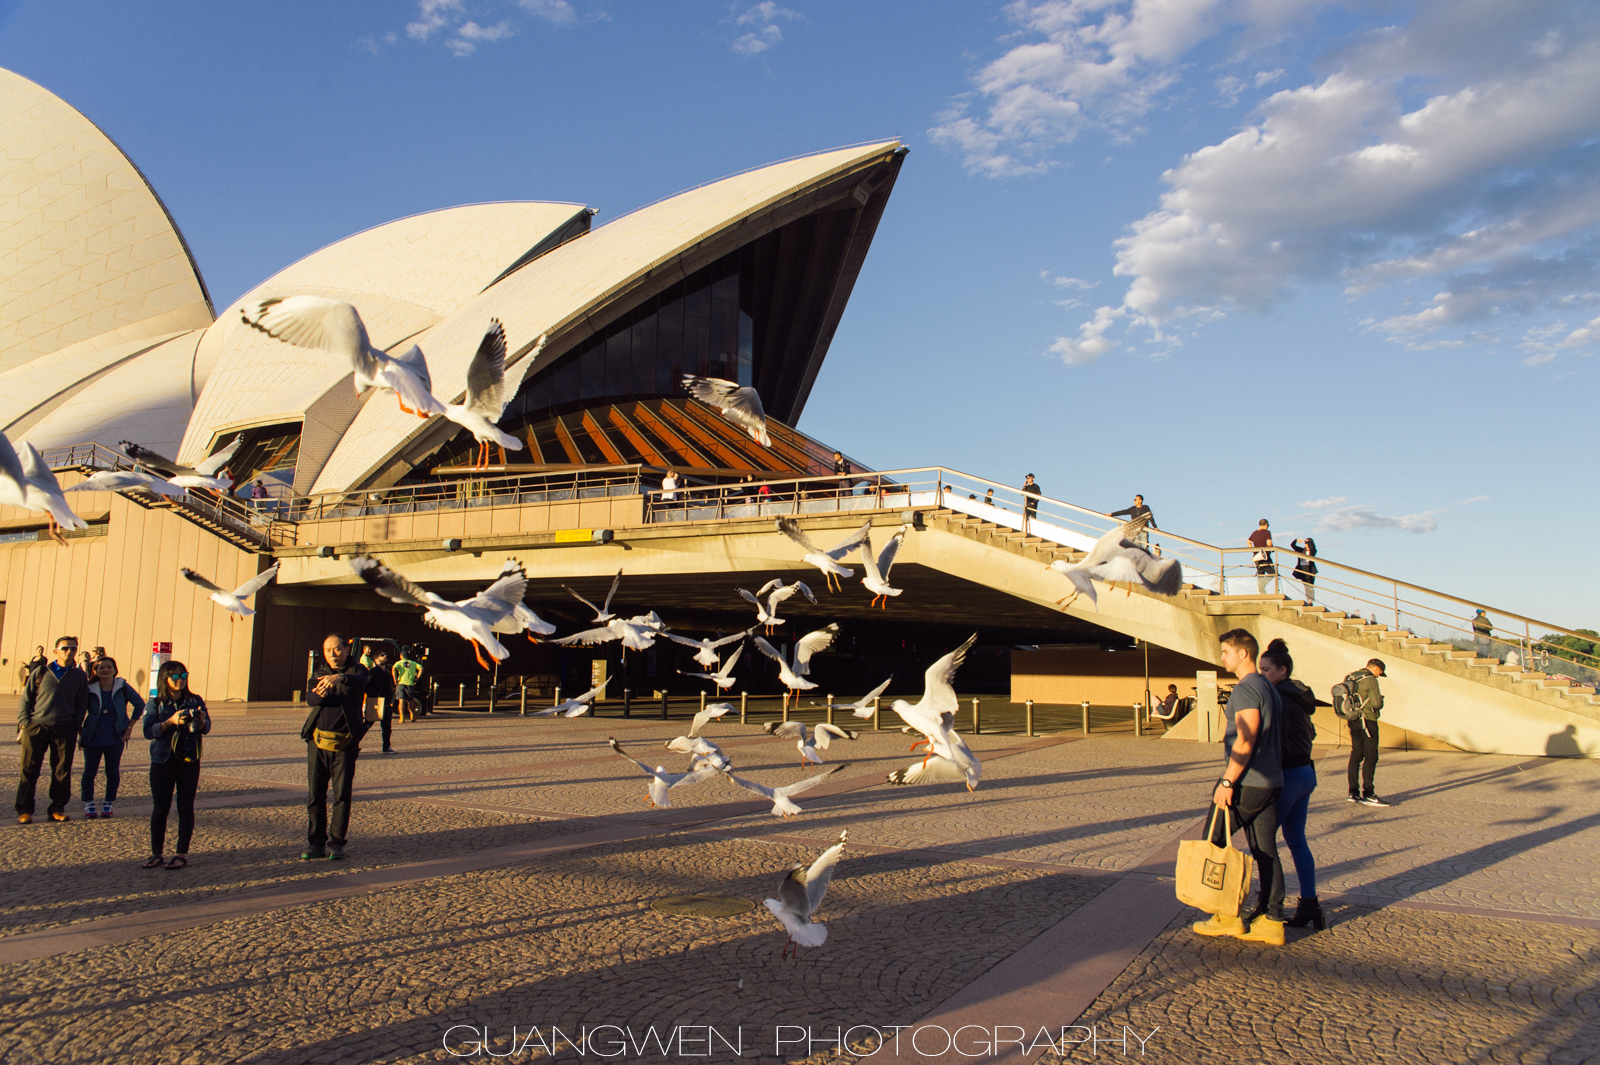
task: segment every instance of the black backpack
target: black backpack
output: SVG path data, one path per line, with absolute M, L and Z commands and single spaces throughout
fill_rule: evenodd
M 1335 712 L 1339 717 L 1348 721 L 1360 720 L 1363 716 L 1361 699 L 1357 685 L 1362 676 L 1369 675 L 1369 671 L 1363 669 L 1351 673 L 1341 682 L 1331 688 L 1331 701 Z

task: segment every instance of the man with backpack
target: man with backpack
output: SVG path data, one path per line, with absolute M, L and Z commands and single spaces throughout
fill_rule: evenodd
M 1374 658 L 1365 667 L 1350 674 L 1333 690 L 1333 702 L 1336 713 L 1347 721 L 1351 736 L 1351 750 L 1348 766 L 1348 801 L 1376 807 L 1391 806 L 1374 792 L 1374 776 L 1378 757 L 1379 717 L 1384 701 L 1377 677 L 1386 676 L 1384 661 Z

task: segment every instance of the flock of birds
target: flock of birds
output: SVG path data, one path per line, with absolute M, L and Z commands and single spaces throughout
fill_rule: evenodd
M 426 358 L 415 344 L 398 356 L 374 349 L 355 306 L 337 300 L 301 295 L 260 301 L 241 311 L 243 323 L 281 341 L 348 358 L 358 394 L 374 388 L 393 390 L 401 411 L 418 417 L 443 416 L 471 432 L 479 445 L 477 467 L 487 466 L 490 446 L 519 451 L 523 443 L 497 426 L 517 382 L 508 382 L 506 330 L 492 319 L 467 370 L 466 390 L 459 404 L 435 398 Z M 832 648 L 841 629 L 835 622 L 799 637 L 789 658 L 762 637 L 787 622 L 778 611 L 795 594 L 815 605 L 817 599 L 805 582 L 772 580 L 756 591 L 738 590 L 756 610 L 755 625 L 731 635 L 707 639 L 674 634 L 655 611 L 624 619 L 611 610 L 623 573 L 619 569 L 602 606 L 564 588 L 594 612 L 593 626 L 550 643 L 591 646 L 618 641 L 628 650 L 647 651 L 662 637 L 693 649 L 700 672 L 682 672 L 722 691 L 738 683 L 732 674 L 748 642 L 776 664 L 787 700 L 818 685 L 809 678 L 813 656 Z M 484 669 L 510 656 L 499 637 L 523 632 L 534 642 L 557 631 L 524 603 L 528 578 L 521 562 L 508 558 L 493 583 L 468 599 L 451 602 L 365 554 L 349 562 L 358 577 L 391 602 L 422 608 L 426 624 L 467 639 Z M 953 726 L 958 705 L 953 679 L 976 640 L 976 634 L 926 669 L 922 699 L 889 704 L 924 757 L 886 777 L 891 785 L 961 782 L 972 792 L 981 780 L 981 762 Z M 738 776 L 728 753 L 701 732 L 736 708 L 719 701 L 696 715 L 688 733 L 667 742 L 664 748 L 690 758 L 685 771 L 676 773 L 636 760 L 612 737 L 607 745 L 647 775 L 646 803 L 669 808 L 671 790 L 723 779 L 772 803 L 772 816 L 789 817 L 803 812 L 794 799 L 846 767 L 842 764 L 781 786 L 770 786 Z M 1093 580 L 1174 596 L 1183 584 L 1180 564 L 1152 553 L 1136 540 L 1148 519 L 1136 519 L 1109 531 L 1078 562 L 1054 561 L 1047 568 L 1067 577 L 1074 591 L 1057 603 L 1064 608 L 1081 594 L 1098 604 Z M 134 469 L 98 472 L 65 491 L 139 491 L 181 499 L 191 488 L 227 492 L 234 484 L 225 469 L 243 443 L 239 437 L 194 467 L 182 466 L 134 443 L 120 442 Z M 870 521 L 825 551 L 792 518 L 779 518 L 776 526 L 802 550 L 801 561 L 820 570 L 830 591 L 855 575 L 843 560 L 858 550 L 875 607 L 903 593 L 889 582 L 894 559 L 912 526 L 903 523 L 878 553 L 873 550 Z M 85 528 L 34 445 L 13 446 L 0 432 L 0 502 L 47 514 L 52 537 L 65 544 L 59 530 Z M 766 907 L 790 934 L 785 949 L 822 945 L 827 928 L 813 919 L 843 854 L 848 832 L 808 866 L 795 865 Z M 765 414 L 755 389 L 724 380 L 683 375 L 683 388 L 770 448 Z M 821 752 L 860 733 L 830 724 L 786 721 L 764 726 L 766 734 L 796 741 L 801 770 L 824 763 Z M 252 615 L 248 600 L 275 578 L 277 564 L 229 592 L 186 566 L 179 571 L 235 619 Z M 589 713 L 605 684 L 536 713 L 574 718 Z M 892 676 L 844 709 L 860 720 L 872 718 Z M 541 335 L 520 364 L 524 375 L 546 342 Z

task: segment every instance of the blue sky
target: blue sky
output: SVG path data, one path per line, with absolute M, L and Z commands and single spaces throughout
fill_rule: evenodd
M 1265 515 L 1282 539 L 1313 531 L 1325 556 L 1568 625 L 1597 626 L 1600 577 L 1536 563 L 1574 554 L 1600 519 L 1592 473 L 1595 348 L 1600 336 L 1600 12 L 1576 1 L 1069 0 L 1009 3 L 654 3 L 619 0 L 492 0 L 239 4 L 81 1 L 0 3 L 0 63 L 41 83 L 93 118 L 142 168 L 181 225 L 219 308 L 294 259 L 357 230 L 422 210 L 501 198 L 575 200 L 599 209 L 598 222 L 689 186 L 802 152 L 894 135 L 912 151 L 800 428 L 880 468 L 939 463 L 1013 484 L 1034 471 L 1051 495 L 1106 510 L 1143 491 L 1164 526 L 1197 538 L 1235 544 Z

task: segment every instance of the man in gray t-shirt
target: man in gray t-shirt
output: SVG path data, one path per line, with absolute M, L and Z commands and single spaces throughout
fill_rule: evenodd
M 1230 809 L 1234 829 L 1244 829 L 1261 881 L 1256 911 L 1247 924 L 1238 916 L 1217 915 L 1192 927 L 1201 935 L 1234 937 L 1275 945 L 1285 943 L 1283 908 L 1284 882 L 1276 845 L 1277 825 L 1276 801 L 1283 784 L 1281 757 L 1281 705 L 1279 693 L 1255 671 L 1259 647 L 1252 633 L 1236 628 L 1221 635 L 1221 665 L 1239 678 L 1226 704 L 1227 726 L 1224 739 L 1225 767 L 1212 795 L 1212 813 L 1223 807 Z M 1219 816 L 1212 841 L 1220 845 L 1228 841 L 1221 839 L 1223 818 Z

